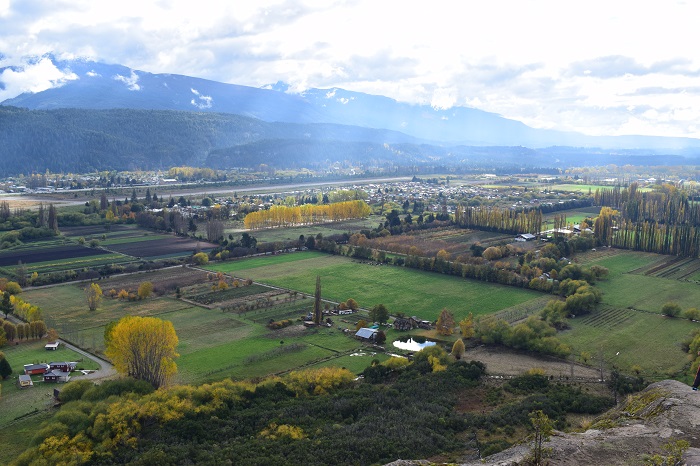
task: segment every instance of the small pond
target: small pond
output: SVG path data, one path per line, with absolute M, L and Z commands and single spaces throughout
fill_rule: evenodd
M 436 341 L 431 341 L 421 337 L 411 337 L 407 338 L 402 338 L 394 341 L 393 346 L 403 350 L 412 351 L 419 351 L 427 347 L 436 345 Z

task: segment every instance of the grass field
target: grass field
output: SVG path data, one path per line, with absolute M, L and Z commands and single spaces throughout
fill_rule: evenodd
M 285 288 L 296 290 L 309 294 L 314 294 L 316 276 L 321 276 L 322 298 L 338 302 L 353 297 L 361 307 L 370 308 L 383 302 L 391 312 L 403 312 L 408 315 L 416 315 L 427 320 L 436 320 L 442 308 L 448 308 L 458 320 L 472 312 L 475 316 L 487 314 L 541 297 L 539 293 L 522 289 L 475 281 L 399 267 L 374 265 L 359 262 L 340 256 L 332 256 L 309 252 L 304 252 L 210 265 L 211 270 L 224 272 Z
M 698 324 L 681 318 L 674 319 L 661 316 L 660 309 L 667 301 L 677 301 L 683 308 L 696 307 L 700 296 L 700 288 L 695 284 L 677 280 L 644 275 L 644 271 L 653 269 L 668 260 L 668 256 L 639 252 L 603 249 L 578 256 L 586 265 L 598 264 L 609 269 L 609 278 L 595 284 L 604 293 L 600 309 L 587 316 L 570 320 L 571 330 L 561 333 L 562 340 L 571 345 L 575 353 L 586 351 L 594 357 L 601 351 L 607 367 L 614 366 L 627 371 L 634 365 L 639 365 L 647 377 L 659 378 L 677 376 L 682 371 L 688 360 L 680 345 L 690 332 L 698 328 Z
M 604 307 L 590 315 L 570 320 L 571 329 L 559 334 L 560 338 L 574 349 L 574 353 L 589 352 L 594 359 L 591 363 L 595 365 L 599 364 L 599 356 L 603 357 L 606 369 L 615 367 L 628 371 L 636 364 L 642 368 L 642 375 L 647 378 L 659 379 L 673 377 L 681 374 L 688 360 L 679 343 L 693 330 L 700 328 L 700 324 L 681 319 L 668 318 L 653 314 L 625 309 Z

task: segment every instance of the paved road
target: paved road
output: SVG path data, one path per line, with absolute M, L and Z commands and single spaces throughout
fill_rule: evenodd
M 100 369 L 92 373 L 80 377 L 80 379 L 102 379 L 116 376 L 117 373 L 112 364 L 105 360 L 83 350 L 71 344 L 59 339 L 60 342 L 68 348 L 92 360 L 100 365 Z

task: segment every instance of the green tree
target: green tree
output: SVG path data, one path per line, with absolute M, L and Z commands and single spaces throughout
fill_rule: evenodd
M 97 283 L 91 283 L 89 287 L 87 287 L 85 292 L 88 305 L 90 311 L 95 311 L 98 307 L 102 299 L 103 295 L 101 288 Z
M 3 380 L 8 378 L 12 373 L 13 371 L 11 367 L 4 354 L 4 353 L 0 352 L 0 376 Z
M 314 322 L 318 325 L 321 323 L 322 317 L 322 313 L 323 311 L 321 303 L 321 285 L 320 276 L 317 276 L 316 281 L 316 285 L 314 297 L 313 318 Z
M 675 302 L 667 302 L 662 306 L 661 311 L 662 314 L 671 317 L 676 317 L 681 314 L 682 309 L 680 305 Z
M 4 313 L 6 318 L 10 313 L 14 312 L 13 311 L 13 307 L 10 300 L 10 293 L 4 290 L 3 294 L 2 299 L 0 302 L 0 312 Z
M 3 327 L 1 325 L 0 327 L 0 347 L 4 346 L 7 344 L 7 340 L 5 331 Z
M 27 286 L 27 277 L 28 271 L 26 265 L 20 260 L 17 265 L 15 269 L 15 274 L 16 282 L 22 287 Z
M 551 450 L 542 446 L 549 440 L 554 429 L 554 424 L 543 411 L 537 410 L 529 414 L 529 417 L 534 430 L 533 443 L 533 447 L 530 455 L 531 455 L 532 464 L 538 466 L 548 464 L 546 460 Z
M 389 312 L 385 305 L 379 304 L 373 307 L 370 311 L 370 318 L 373 322 L 386 323 L 389 317 Z
M 382 331 L 378 331 L 375 336 L 375 342 L 378 344 L 382 344 L 386 342 L 386 334 Z

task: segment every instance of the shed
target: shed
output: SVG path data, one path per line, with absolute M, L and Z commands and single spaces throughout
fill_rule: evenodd
M 528 233 L 522 233 L 524 234 L 520 234 L 516 237 L 516 241 L 531 241 L 537 238 L 536 237 L 536 236 L 532 234 Z
M 361 328 L 356 332 L 355 337 L 358 338 L 363 341 L 374 341 L 376 337 L 376 335 L 378 331 L 377 329 L 367 328 Z
M 55 342 L 48 343 L 45 345 L 45 349 L 48 350 L 57 350 L 60 344 L 61 343 L 57 341 Z
M 38 375 L 43 374 L 49 370 L 49 365 L 45 363 L 41 363 L 39 364 L 28 364 L 23 366 L 25 375 Z
M 18 380 L 18 386 L 21 388 L 26 388 L 31 387 L 33 386 L 33 382 L 30 376 L 26 375 L 22 374 L 24 375 L 19 375 Z

